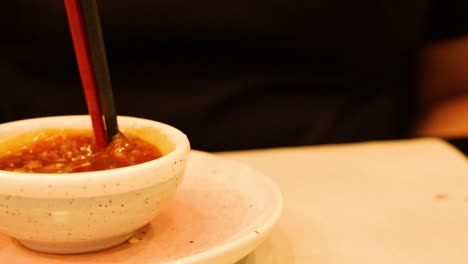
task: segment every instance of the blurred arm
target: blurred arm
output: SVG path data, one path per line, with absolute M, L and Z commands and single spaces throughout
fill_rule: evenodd
M 419 76 L 418 103 L 419 117 L 414 130 L 415 136 L 440 136 L 449 138 L 452 137 L 468 137 L 468 37 L 433 43 L 422 52 L 419 68 Z

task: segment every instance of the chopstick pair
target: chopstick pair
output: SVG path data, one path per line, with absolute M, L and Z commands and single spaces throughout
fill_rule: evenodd
M 88 111 L 91 117 L 96 144 L 100 148 L 104 148 L 111 141 L 113 137 L 119 133 L 110 77 L 108 68 L 105 48 L 97 4 L 95 0 L 64 0 L 73 43 L 87 105 Z

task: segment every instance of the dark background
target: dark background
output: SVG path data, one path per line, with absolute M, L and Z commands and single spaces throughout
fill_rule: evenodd
M 419 49 L 427 42 L 457 36 L 468 29 L 463 13 L 465 2 L 382 0 L 294 0 L 181 1 L 177 0 L 145 1 L 116 0 L 112 1 L 98 1 L 118 114 L 149 118 L 174 125 L 188 134 L 194 148 L 206 150 L 226 150 L 363 141 L 367 140 L 407 138 L 415 116 L 415 96 L 414 69 Z M 36 1 L 19 0 L 2 3 L 0 22 L 2 30 L 0 73 L 2 94 L 0 122 L 43 116 L 87 113 L 67 23 L 63 2 L 54 0 Z

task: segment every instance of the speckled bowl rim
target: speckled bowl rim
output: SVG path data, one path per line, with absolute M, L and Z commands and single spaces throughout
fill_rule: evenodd
M 186 135 L 177 128 L 161 122 L 137 117 L 125 116 L 118 116 L 118 123 L 123 123 L 125 128 L 133 125 L 156 128 L 165 135 L 168 141 L 175 146 L 173 150 L 157 159 L 132 166 L 100 171 L 71 173 L 66 175 L 57 173 L 25 173 L 0 170 L 0 194 L 34 197 L 45 197 L 70 196 L 70 192 L 76 197 L 87 196 L 94 196 L 93 191 L 97 192 L 101 195 L 125 192 L 147 187 L 167 180 L 174 175 L 185 169 L 185 165 L 174 168 L 173 164 L 178 162 L 185 163 L 190 151 L 190 144 Z M 91 121 L 89 115 L 65 115 L 59 116 L 42 117 L 27 119 L 0 124 L 0 130 L 15 129 L 25 126 L 35 124 L 33 129 L 48 128 L 54 128 L 53 124 L 61 124 L 63 128 L 91 128 Z M 160 170 L 159 176 L 138 183 L 138 179 L 155 170 Z M 102 190 L 102 186 L 114 182 L 121 183 L 113 188 L 108 188 L 107 192 Z M 55 189 L 61 189 L 59 193 L 51 193 L 46 191 L 52 184 Z M 78 186 L 89 186 L 85 189 L 81 188 Z

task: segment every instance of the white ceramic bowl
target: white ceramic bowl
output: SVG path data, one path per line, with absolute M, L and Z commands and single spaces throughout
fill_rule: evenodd
M 132 166 L 102 171 L 61 174 L 20 173 L 16 172 L 0 171 L 0 231 L 15 238 L 26 247 L 42 252 L 65 254 L 91 252 L 111 247 L 121 243 L 131 237 L 136 230 L 151 221 L 171 198 L 183 179 L 190 150 L 189 141 L 183 133 L 175 128 L 159 122 L 133 117 L 119 117 L 118 121 L 121 131 L 131 131 L 156 145 L 163 153 L 162 157 L 148 162 Z M 5 150 L 5 142 L 20 135 L 43 129 L 54 128 L 91 128 L 89 116 L 59 116 L 30 119 L 0 124 L 0 153 Z

